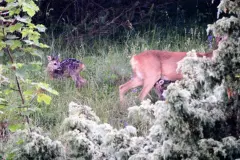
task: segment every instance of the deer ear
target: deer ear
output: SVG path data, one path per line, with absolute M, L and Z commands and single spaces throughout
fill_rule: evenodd
M 52 58 L 51 56 L 47 56 L 49 62 L 50 60 L 51 62 Z

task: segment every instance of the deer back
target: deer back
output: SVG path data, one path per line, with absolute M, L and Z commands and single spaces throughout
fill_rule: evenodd
M 85 68 L 84 64 L 80 61 L 76 59 L 72 58 L 67 58 L 69 59 L 66 59 L 62 61 L 61 61 L 59 70 L 61 70 L 65 75 L 69 76 L 73 74 L 79 74 L 79 72 Z
M 173 80 L 180 79 L 182 75 L 177 74 L 176 71 L 177 66 L 177 62 L 184 58 L 186 56 L 186 52 L 174 52 L 155 50 L 149 50 L 142 52 L 139 54 L 132 57 L 130 62 L 134 73 L 141 79 L 143 79 L 157 75 L 158 75 L 160 79 L 161 77 L 166 79 Z

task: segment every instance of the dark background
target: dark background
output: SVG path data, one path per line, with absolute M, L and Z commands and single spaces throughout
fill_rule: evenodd
M 33 18 L 35 22 L 44 24 L 48 28 L 48 32 L 53 32 L 57 34 L 67 30 L 73 34 L 79 36 L 111 35 L 118 34 L 123 31 L 148 29 L 152 27 L 183 27 L 194 25 L 200 25 L 204 26 L 215 21 L 217 16 L 217 6 L 220 0 L 142 0 L 137 1 L 131 0 L 41 0 L 37 2 L 40 8 L 40 12 Z

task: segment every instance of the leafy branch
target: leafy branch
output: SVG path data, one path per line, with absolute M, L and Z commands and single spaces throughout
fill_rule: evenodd
M 31 108 L 34 101 L 35 100 L 40 103 L 43 102 L 46 104 L 50 104 L 51 100 L 51 97 L 44 93 L 48 92 L 52 94 L 58 95 L 57 91 L 56 91 L 49 87 L 49 85 L 41 82 L 40 83 L 32 82 L 31 77 L 31 72 L 36 72 L 40 70 L 41 62 L 32 62 L 28 64 L 22 62 L 26 57 L 33 56 L 37 56 L 40 61 L 43 55 L 42 49 L 48 48 L 47 45 L 40 42 L 39 41 L 41 34 L 39 33 L 45 32 L 46 29 L 43 25 L 39 24 L 36 25 L 32 23 L 32 18 L 36 13 L 39 9 L 33 0 L 7 0 L 0 3 L 0 53 L 4 53 L 1 55 L 7 59 L 7 60 L 4 64 L 0 66 L 0 86 L 1 90 L 0 95 L 0 111 L 6 114 L 14 114 L 23 116 L 26 118 L 26 122 L 30 125 L 29 115 L 35 110 Z M 15 96 L 14 92 L 18 92 L 19 98 L 20 101 L 13 102 L 10 97 Z M 7 82 L 2 82 L 3 77 L 9 81 Z

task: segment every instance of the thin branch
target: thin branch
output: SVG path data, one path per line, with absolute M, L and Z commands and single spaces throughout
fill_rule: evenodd
M 20 95 L 22 102 L 22 104 L 25 104 L 25 102 L 22 92 L 19 81 L 17 76 L 15 76 L 15 78 L 17 85 L 18 91 Z M 8 47 L 7 48 L 7 52 L 11 60 L 11 61 L 13 65 L 14 61 L 11 53 Z

